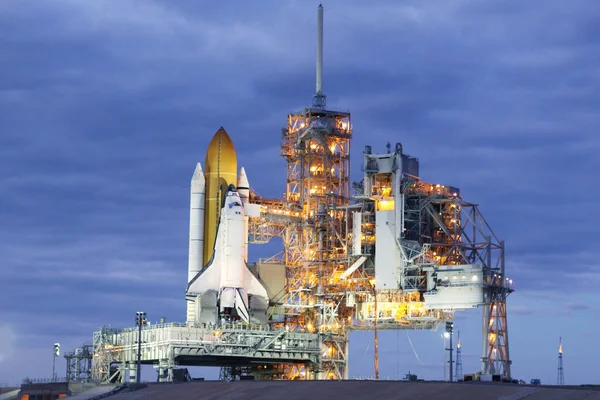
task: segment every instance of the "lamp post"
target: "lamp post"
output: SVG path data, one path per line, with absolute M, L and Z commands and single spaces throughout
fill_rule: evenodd
M 443 380 L 445 381 L 447 378 L 447 346 L 447 339 L 448 339 L 450 335 L 448 332 L 444 332 L 441 336 L 443 340 L 443 353 L 444 357 L 443 366 Z
M 446 334 L 448 334 L 449 338 L 450 347 L 447 349 L 449 352 L 449 381 L 453 383 L 453 353 L 452 342 L 453 326 L 453 322 L 449 321 L 447 322 L 446 323 Z
M 147 324 L 146 312 L 136 312 L 136 324 L 138 327 L 138 343 L 137 360 L 136 379 L 136 383 L 140 383 L 141 367 L 141 334 L 142 326 Z
M 52 381 L 55 382 L 56 382 L 55 364 L 56 358 L 56 357 L 60 355 L 60 344 L 58 343 L 54 343 L 53 354 L 53 364 Z

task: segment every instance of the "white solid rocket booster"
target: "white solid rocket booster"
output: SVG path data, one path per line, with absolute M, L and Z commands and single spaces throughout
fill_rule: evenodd
M 200 163 L 197 163 L 190 185 L 190 216 L 189 239 L 188 277 L 188 285 L 202 268 L 204 241 L 204 218 L 205 196 L 205 177 Z M 194 320 L 194 303 L 188 301 L 187 308 L 187 321 L 190 322 Z
M 197 163 L 191 182 L 190 199 L 190 221 L 189 244 L 188 282 L 192 280 L 194 277 L 202 268 L 204 237 L 204 215 L 205 193 L 205 177 L 200 163 Z
M 246 174 L 244 167 L 241 167 L 240 172 L 238 176 L 237 188 L 238 194 L 243 206 L 249 202 L 249 195 L 250 189 L 249 181 Z M 247 264 L 248 260 L 248 234 L 245 235 L 244 246 L 242 252 L 244 260 Z M 246 232 L 248 232 L 249 222 L 248 217 L 246 217 L 244 223 L 244 227 Z

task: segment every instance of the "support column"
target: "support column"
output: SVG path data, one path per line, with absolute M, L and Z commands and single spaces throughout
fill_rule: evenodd
M 348 380 L 349 378 L 349 333 L 348 334 L 347 332 L 348 338 L 345 343 L 345 353 L 346 361 L 344 369 L 343 379 Z
M 165 381 L 164 374 L 164 368 L 162 364 L 159 364 L 158 374 L 159 374 L 158 380 L 159 382 L 163 382 Z
M 136 375 L 137 370 L 137 366 L 135 362 L 131 362 L 133 363 L 129 363 L 129 382 L 132 383 L 136 383 L 136 379 L 137 373 Z
M 482 311 L 482 341 L 481 372 L 486 375 L 488 368 L 488 337 L 489 329 L 488 331 L 489 323 L 489 319 L 490 315 L 489 314 L 490 304 L 483 304 Z M 489 294 L 484 295 L 488 297 L 489 302 Z

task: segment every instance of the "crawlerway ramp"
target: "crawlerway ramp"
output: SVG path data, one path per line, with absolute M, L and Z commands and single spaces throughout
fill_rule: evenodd
M 558 387 L 487 383 L 478 382 L 472 383 L 417 382 L 395 381 L 239 381 L 229 382 L 205 381 L 170 384 L 148 384 L 147 387 L 134 392 L 122 393 L 109 397 L 110 400 L 130 399 L 156 400 L 160 399 L 219 400 L 255 399 L 260 400 L 313 400 L 350 399 L 355 400 L 394 399 L 403 400 L 430 399 L 451 400 L 458 399 L 541 400 L 600 399 L 600 388 L 582 387 Z

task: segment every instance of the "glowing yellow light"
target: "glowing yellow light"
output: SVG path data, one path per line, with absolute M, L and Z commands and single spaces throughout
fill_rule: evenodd
M 395 204 L 394 200 L 379 200 L 377 203 L 377 210 L 382 211 L 390 211 L 394 210 Z
M 310 146 L 310 147 L 312 150 L 316 149 L 317 145 L 316 143 L 312 143 Z
M 336 148 L 336 144 L 335 143 L 330 146 L 330 150 L 332 154 L 334 153 Z

